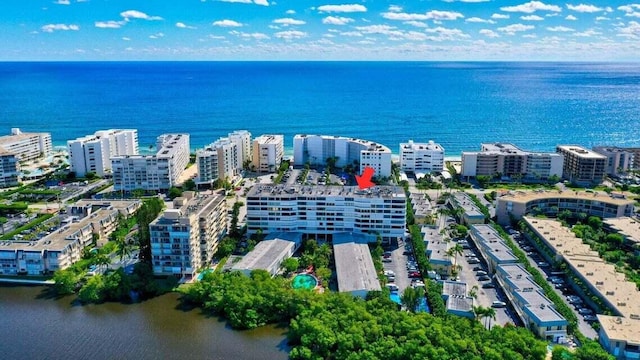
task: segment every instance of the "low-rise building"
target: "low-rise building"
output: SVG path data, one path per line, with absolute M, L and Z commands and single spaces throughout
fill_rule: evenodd
M 477 224 L 483 224 L 486 220 L 485 216 L 482 212 L 476 205 L 472 198 L 466 192 L 458 191 L 459 192 L 452 193 L 449 197 L 447 201 L 448 206 L 453 209 L 458 208 L 462 209 L 462 213 L 459 219 L 462 223 L 466 225 Z
M 412 204 L 414 219 L 416 224 L 423 224 L 431 222 L 433 213 L 433 209 L 431 205 L 431 202 L 427 194 L 421 193 L 410 193 L 410 200 Z
M 443 147 L 433 141 L 430 141 L 426 143 L 414 143 L 411 139 L 406 143 L 401 143 L 399 156 L 400 158 L 400 167 L 401 171 L 408 171 L 416 173 L 423 173 L 442 172 L 444 167 L 444 157 L 445 152 Z
M 0 147 L 9 152 L 15 154 L 19 161 L 31 161 L 49 156 L 52 151 L 52 142 L 50 133 L 24 133 L 18 128 L 11 128 L 11 135 L 0 136 Z
M 588 185 L 599 184 L 604 180 L 607 164 L 607 157 L 579 146 L 569 145 L 560 145 L 556 147 L 556 152 L 564 156 L 563 169 L 563 178 L 573 183 L 581 185 Z
M 272 234 L 264 240 L 255 245 L 253 250 L 248 253 L 239 261 L 232 266 L 232 271 L 239 271 L 248 276 L 253 271 L 258 269 L 267 271 L 274 277 L 280 270 L 282 262 L 293 255 L 301 245 L 302 238 L 302 234 L 298 233 L 280 233 L 278 234 Z
M 446 311 L 451 314 L 463 317 L 474 319 L 475 315 L 473 308 L 473 297 L 468 296 L 467 285 L 466 283 L 446 280 L 442 282 L 443 287 L 442 292 L 442 296 L 445 303 Z
M 513 253 L 505 241 L 495 229 L 491 225 L 481 224 L 471 226 L 469 234 L 471 239 L 473 240 L 480 252 L 480 253 L 487 263 L 489 272 L 491 273 L 495 273 L 498 265 L 505 264 L 517 263 L 519 260 Z
M 446 278 L 451 275 L 454 263 L 451 256 L 448 253 L 451 244 L 445 240 L 436 227 L 428 226 L 422 226 L 421 231 L 426 248 L 426 254 L 432 269 L 444 278 Z
M 253 144 L 252 149 L 253 153 L 252 160 L 252 165 L 256 171 L 264 173 L 265 172 L 273 172 L 277 171 L 284 157 L 284 135 L 261 135 L 253 140 Z
M 528 214 L 543 214 L 547 216 L 555 217 L 560 212 L 568 210 L 574 213 L 585 213 L 603 218 L 630 216 L 634 213 L 634 201 L 623 196 L 612 195 L 602 192 L 559 191 L 517 191 L 498 197 L 496 207 L 496 215 L 498 223 L 502 225 L 508 225 L 513 220 L 518 220 Z
M 331 240 L 335 233 L 343 232 L 367 235 L 371 241 L 375 241 L 378 235 L 385 241 L 391 241 L 404 236 L 406 216 L 406 197 L 402 188 L 391 186 L 378 186 L 363 191 L 356 186 L 258 185 L 251 189 L 247 196 L 247 227 L 249 235 L 259 231 L 265 234 L 283 232 L 300 232 L 318 239 Z
M 631 250 L 635 250 L 635 245 L 640 244 L 640 221 L 638 218 L 626 217 L 621 217 L 617 218 L 603 219 L 603 224 L 606 230 L 611 233 L 617 233 L 623 236 L 626 246 Z
M 380 291 L 381 288 L 368 244 L 358 237 L 350 234 L 336 234 L 333 243 L 333 248 L 339 292 L 347 292 L 355 296 L 365 298 L 368 292 L 373 291 Z
M 497 267 L 496 278 L 513 306 L 517 314 L 525 325 L 538 336 L 543 339 L 550 341 L 557 342 L 567 337 L 567 330 L 568 322 L 555 308 L 554 304 L 544 295 L 544 291 L 537 285 L 530 274 L 525 270 L 521 264 L 502 264 Z
M 593 148 L 593 151 L 606 157 L 607 159 L 606 173 L 612 176 L 619 176 L 626 173 L 633 168 L 635 153 L 624 148 L 604 146 L 598 146 Z
M 212 259 L 217 249 L 220 239 L 226 234 L 227 226 L 227 209 L 226 202 L 223 196 L 216 194 L 195 193 L 188 191 L 181 197 L 174 199 L 173 209 L 167 209 L 149 225 L 153 272 L 157 275 L 172 275 L 181 277 L 188 280 L 192 278 L 200 268 L 210 265 Z
M 20 179 L 19 164 L 18 160 L 15 154 L 5 150 L 0 147 L 0 188 L 10 187 L 18 185 Z

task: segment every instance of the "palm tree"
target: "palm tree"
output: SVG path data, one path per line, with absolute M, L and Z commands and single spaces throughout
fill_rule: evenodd
M 446 254 L 451 257 L 454 257 L 454 266 L 457 265 L 457 257 L 458 255 L 462 255 L 464 251 L 462 247 L 459 243 L 456 243 L 455 245 L 447 250 Z
M 484 315 L 487 318 L 489 318 L 489 323 L 488 328 L 490 331 L 491 327 L 491 319 L 496 320 L 496 312 L 494 308 L 489 307 L 487 308 L 486 309 Z
M 107 255 L 101 254 L 95 258 L 95 264 L 99 266 L 106 266 L 108 270 L 111 262 L 111 260 Z
M 116 241 L 116 253 L 119 257 L 121 262 L 124 258 L 125 258 L 130 256 L 132 252 L 132 249 L 128 246 L 127 245 L 124 238 L 118 238 Z
M 479 289 L 477 285 L 474 285 L 469 291 L 469 297 L 470 297 L 475 301 L 477 298 L 477 293 L 478 289 Z
M 485 308 L 481 306 L 473 306 L 473 311 L 475 315 L 475 319 L 479 321 L 481 317 L 482 318 L 483 318 L 487 308 Z

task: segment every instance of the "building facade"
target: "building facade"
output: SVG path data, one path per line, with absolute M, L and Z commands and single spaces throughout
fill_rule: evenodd
M 600 184 L 604 179 L 607 166 L 607 157 L 590 150 L 578 146 L 568 145 L 560 145 L 556 147 L 556 152 L 564 156 L 563 171 L 563 178 L 575 184 L 585 185 Z
M 137 155 L 139 150 L 137 130 L 125 129 L 112 129 L 106 130 L 98 131 L 93 135 L 83 137 L 68 141 L 67 146 L 71 171 L 75 172 L 77 176 L 83 177 L 88 172 L 92 172 L 100 176 L 104 176 L 111 173 L 112 169 L 111 162 L 111 157 L 125 155 Z
M 350 186 L 309 186 L 255 185 L 247 195 L 247 225 L 249 235 L 261 231 L 266 234 L 277 232 L 299 232 L 314 238 L 331 240 L 335 233 L 352 233 L 369 235 L 369 241 L 375 241 L 378 234 L 387 242 L 404 236 L 406 216 L 406 197 L 401 187 L 381 186 L 365 190 Z
M 356 166 L 361 174 L 365 167 L 372 167 L 375 171 L 374 176 L 381 176 L 386 177 L 391 176 L 391 150 L 387 147 L 371 141 L 337 136 L 315 135 L 299 135 L 294 135 L 294 161 L 296 166 L 300 167 L 306 164 L 317 166 L 323 166 L 327 164 L 327 159 L 334 159 L 336 167 L 342 168 L 348 165 Z
M 480 152 L 462 152 L 462 170 L 461 175 L 469 177 L 482 176 L 520 177 L 528 181 L 546 180 L 550 177 L 555 176 L 559 178 L 562 176 L 563 156 L 555 153 L 545 153 L 524 151 L 512 144 L 506 143 L 482 143 Z
M 0 137 L 0 147 L 7 151 L 16 155 L 18 161 L 32 161 L 42 157 L 49 156 L 52 152 L 52 142 L 50 133 L 24 133 L 18 128 L 11 128 L 11 135 L 3 136 Z
M 430 141 L 426 143 L 414 143 L 411 139 L 406 143 L 400 143 L 400 169 L 403 171 L 407 171 L 417 173 L 423 173 L 442 172 L 444 168 L 444 157 L 445 152 L 443 147 L 433 141 Z
M 634 164 L 635 153 L 634 152 L 623 148 L 615 147 L 598 146 L 593 148 L 593 151 L 606 157 L 607 159 L 606 173 L 612 176 L 619 176 L 631 170 Z
M 1 148 L 0 149 L 0 188 L 10 187 L 18 185 L 20 178 L 19 166 L 19 162 L 16 155 Z
M 284 157 L 284 135 L 261 135 L 253 140 L 253 144 L 252 149 L 253 153 L 252 160 L 252 166 L 259 172 L 273 172 L 277 171 Z
M 198 175 L 196 181 L 199 184 L 211 184 L 217 180 L 233 179 L 241 168 L 241 163 L 239 160 L 238 147 L 237 143 L 230 140 L 230 138 L 221 138 L 203 149 L 196 151 L 196 163 L 198 167 Z
M 189 134 L 166 134 L 158 137 L 157 147 L 159 149 L 156 155 L 134 155 L 116 156 L 112 158 L 114 190 L 119 191 L 132 191 L 137 189 L 155 191 L 164 191 L 176 185 L 180 176 L 184 171 L 189 161 L 190 150 L 189 145 Z
M 469 235 L 476 245 L 481 255 L 487 263 L 489 273 L 496 273 L 498 265 L 505 264 L 511 264 L 519 262 L 518 258 L 513 254 L 511 250 L 493 226 L 486 224 L 477 224 L 470 227 Z
M 465 225 L 478 224 L 484 224 L 487 219 L 480 209 L 476 205 L 472 198 L 466 192 L 458 191 L 450 195 L 447 200 L 447 205 L 452 209 L 461 208 L 460 215 L 457 215 L 460 222 Z
M 227 224 L 227 209 L 224 197 L 218 195 L 200 194 L 188 191 L 183 193 L 183 197 L 175 198 L 173 209 L 167 209 L 149 225 L 153 272 L 157 275 L 172 275 L 191 280 L 200 268 L 210 265 L 221 238 L 226 234 Z
M 252 144 L 251 139 L 251 133 L 246 130 L 238 130 L 228 134 L 228 139 L 236 144 L 237 152 L 237 156 L 239 165 L 237 167 L 240 171 L 246 164 L 252 160 L 252 153 L 251 148 Z

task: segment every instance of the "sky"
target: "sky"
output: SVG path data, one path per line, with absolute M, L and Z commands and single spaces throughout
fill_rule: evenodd
M 506 0 L 246 0 L 3 0 L 0 15 L 0 61 L 67 60 L 72 61 L 95 60 L 429 60 L 640 61 L 640 2 L 592 0 L 588 2 L 548 0 L 542 1 Z

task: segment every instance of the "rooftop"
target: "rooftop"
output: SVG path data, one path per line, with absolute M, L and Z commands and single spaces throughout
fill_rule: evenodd
M 381 289 L 368 245 L 360 240 L 358 236 L 343 233 L 334 235 L 334 245 L 333 245 L 338 285 L 339 292 L 368 291 L 380 291 Z
M 640 346 L 640 327 L 640 319 L 632 319 L 614 316 L 601 315 L 597 315 L 597 317 L 602 329 L 606 332 L 608 338 L 612 340 L 624 341 L 631 345 Z
M 480 224 L 471 226 L 472 236 L 475 235 L 474 238 L 478 245 L 483 247 L 486 253 L 494 257 L 498 263 L 512 261 L 517 261 L 518 259 L 513 253 L 502 237 L 498 233 L 491 225 Z
M 429 260 L 439 263 L 443 263 L 447 265 L 451 265 L 451 256 L 446 254 L 449 248 L 449 244 L 443 240 L 443 236 L 439 233 L 437 229 L 432 227 L 427 226 L 423 226 L 421 231 L 424 235 L 424 241 L 427 242 L 426 250 L 429 255 Z
M 411 140 L 410 140 L 406 143 L 401 143 L 400 145 L 401 149 L 406 150 L 412 150 L 416 151 L 417 150 L 444 151 L 443 147 L 439 144 L 435 143 L 434 141 L 430 141 L 426 143 L 416 143 Z
M 283 141 L 283 135 L 279 135 L 263 134 L 265 135 L 261 135 L 258 137 L 254 138 L 254 142 L 256 142 L 260 144 L 267 144 L 278 143 L 282 141 Z
M 158 137 L 162 142 L 162 147 L 158 149 L 156 156 L 160 158 L 169 158 L 175 155 L 176 151 L 183 149 L 181 145 L 186 143 L 186 147 L 188 151 L 189 145 L 189 134 L 164 134 Z
M 563 191 L 559 190 L 540 190 L 536 191 L 510 191 L 504 195 L 498 198 L 498 201 L 506 201 L 524 203 L 536 200 L 549 199 L 573 199 L 595 201 L 600 201 L 608 204 L 621 205 L 625 205 L 634 204 L 634 201 L 618 195 L 610 195 L 604 192 L 587 192 L 567 190 Z
M 519 155 L 526 155 L 527 153 L 514 145 L 510 143 L 496 143 L 481 143 L 482 153 L 510 154 Z
M 480 210 L 466 192 L 458 191 L 459 192 L 452 193 L 455 203 L 465 211 L 465 215 L 473 217 L 477 217 L 484 216 Z
M 319 185 L 315 186 L 295 185 L 265 185 L 257 184 L 248 192 L 247 198 L 253 197 L 276 196 L 280 198 L 290 198 L 294 199 L 300 196 L 308 195 L 309 196 L 324 196 L 364 198 L 405 198 L 405 194 L 402 188 L 395 186 L 377 186 L 364 190 L 359 189 L 357 186 L 327 186 Z
M 463 282 L 458 282 L 446 280 L 442 282 L 443 286 L 442 295 L 447 298 L 446 301 L 446 306 L 447 310 L 468 311 L 473 311 L 473 299 L 467 295 L 467 284 Z
M 318 137 L 327 140 L 343 140 L 358 144 L 366 146 L 368 151 L 373 151 L 380 152 L 391 153 L 391 150 L 387 147 L 381 144 L 371 141 L 361 139 L 344 137 L 342 136 L 317 135 L 298 134 L 294 136 L 294 140 L 297 139 L 311 137 Z
M 591 150 L 583 148 L 584 147 L 573 145 L 558 145 L 556 148 L 563 151 L 569 153 L 576 155 L 581 158 L 590 159 L 602 159 L 606 160 L 606 157 Z
M 244 256 L 240 261 L 233 265 L 232 270 L 238 271 L 247 270 L 249 271 L 258 269 L 271 270 L 275 263 L 283 259 L 284 255 L 291 252 L 292 248 L 296 248 L 301 240 L 301 234 L 298 233 L 294 234 L 290 233 L 285 235 L 281 234 L 274 234 L 268 239 L 263 240 L 256 245 L 253 250 Z
M 201 213 L 209 214 L 216 206 L 225 201 L 224 197 L 217 194 L 196 193 L 191 191 L 185 191 L 182 196 L 174 199 L 173 204 L 173 209 L 166 209 L 163 214 L 154 220 L 150 225 L 161 224 L 170 224 L 183 221 L 194 215 L 199 217 Z
M 636 219 L 628 217 L 622 217 L 616 218 L 605 219 L 602 221 L 612 229 L 616 231 L 625 237 L 629 241 L 635 243 L 640 243 L 640 222 Z

